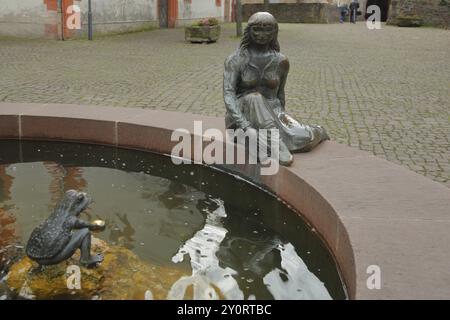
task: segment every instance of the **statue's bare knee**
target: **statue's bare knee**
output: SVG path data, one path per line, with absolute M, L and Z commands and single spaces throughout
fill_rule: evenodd
M 73 234 L 72 237 L 69 242 L 59 255 L 59 260 L 63 261 L 69 258 L 75 253 L 78 248 L 82 249 L 82 244 L 85 240 L 87 238 L 91 239 L 90 238 L 90 231 L 86 228 L 85 228 Z

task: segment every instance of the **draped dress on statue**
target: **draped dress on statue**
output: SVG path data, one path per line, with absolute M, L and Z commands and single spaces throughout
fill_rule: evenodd
M 324 128 L 314 125 L 301 124 L 284 112 L 285 106 L 284 86 L 286 81 L 289 65 L 286 57 L 277 51 L 273 51 L 263 59 L 263 64 L 255 58 L 251 57 L 249 53 L 241 54 L 241 50 L 237 50 L 234 54 L 228 57 L 225 63 L 224 79 L 223 83 L 224 99 L 227 110 L 225 120 L 227 129 L 247 128 L 262 129 L 279 129 L 281 140 L 291 152 L 309 151 L 322 141 L 329 139 Z

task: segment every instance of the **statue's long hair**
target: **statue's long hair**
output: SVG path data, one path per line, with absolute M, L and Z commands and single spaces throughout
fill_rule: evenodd
M 240 54 L 246 56 L 248 53 L 248 49 L 252 41 L 250 34 L 250 28 L 255 25 L 262 24 L 272 24 L 275 29 L 275 34 L 272 40 L 269 45 L 269 50 L 274 50 L 272 51 L 280 52 L 280 46 L 278 40 L 278 24 L 274 17 L 270 14 L 266 12 L 258 12 L 253 15 L 249 18 L 248 23 L 244 31 L 244 34 L 239 47 Z

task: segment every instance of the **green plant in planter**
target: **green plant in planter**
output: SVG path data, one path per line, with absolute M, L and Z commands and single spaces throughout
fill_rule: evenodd
M 397 18 L 397 25 L 400 27 L 419 27 L 423 25 L 423 20 L 420 16 L 416 15 L 399 15 Z
M 192 26 L 210 26 L 219 25 L 219 22 L 217 18 L 207 18 L 200 20 L 193 23 Z
M 217 41 L 220 35 L 220 27 L 218 19 L 214 18 L 206 18 L 198 21 L 194 22 L 191 26 L 185 27 L 185 37 L 186 41 L 195 42 L 213 42 Z

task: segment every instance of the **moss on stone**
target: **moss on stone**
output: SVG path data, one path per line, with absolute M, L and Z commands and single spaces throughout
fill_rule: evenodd
M 68 289 L 67 284 L 68 275 L 67 268 L 71 265 L 78 265 L 79 253 L 77 253 L 70 259 L 57 265 L 45 267 L 40 271 L 36 263 L 25 257 L 12 266 L 8 275 L 7 284 L 12 291 L 25 298 L 42 299 L 62 299 L 70 297 L 76 299 L 87 299 L 98 298 L 108 300 L 144 300 L 146 290 L 150 290 L 154 299 L 165 299 L 173 283 L 177 281 L 180 277 L 188 275 L 184 270 L 158 266 L 142 261 L 128 249 L 117 246 L 108 246 L 104 241 L 93 238 L 91 251 L 104 254 L 104 260 L 99 266 L 91 269 L 80 267 L 81 275 L 81 289 Z

